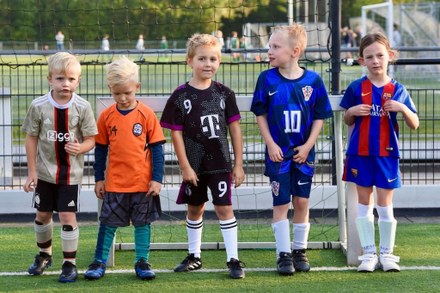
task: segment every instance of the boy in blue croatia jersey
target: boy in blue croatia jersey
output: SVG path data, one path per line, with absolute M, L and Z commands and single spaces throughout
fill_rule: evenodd
M 161 126 L 170 129 L 175 150 L 182 173 L 183 180 L 177 200 L 177 204 L 187 204 L 187 216 L 186 221 L 188 241 L 188 256 L 173 271 L 178 272 L 183 272 L 196 270 L 202 268 L 201 253 L 201 241 L 205 203 L 208 199 L 208 188 L 210 189 L 216 214 L 218 218 L 225 246 L 230 277 L 234 279 L 244 278 L 243 264 L 238 257 L 237 223 L 232 206 L 232 193 L 231 186 L 233 181 L 236 187 L 240 186 L 244 179 L 243 162 L 243 147 L 240 124 L 240 114 L 236 102 L 235 94 L 232 90 L 220 83 L 212 80 L 219 67 L 221 59 L 221 45 L 216 37 L 206 34 L 196 33 L 187 41 L 187 64 L 191 67 L 193 75 L 190 81 L 178 87 L 173 93 L 167 102 L 161 118 Z M 234 164 L 233 168 L 228 143 L 228 129 L 230 134 L 234 153 Z
M 325 119 L 332 117 L 332 111 L 325 86 L 321 78 L 315 73 L 299 66 L 298 61 L 307 44 L 307 35 L 305 30 L 300 24 L 293 24 L 289 26 L 280 26 L 274 27 L 270 38 L 268 55 L 270 64 L 273 68 L 262 72 L 258 79 L 251 107 L 251 111 L 256 115 L 259 128 L 266 145 L 265 168 L 265 175 L 269 177 L 273 198 L 273 221 L 272 226 L 276 242 L 277 268 L 278 273 L 282 275 L 291 275 L 296 271 L 308 272 L 311 268 L 305 253 L 310 228 L 308 199 L 310 195 L 314 166 L 315 153 L 314 146 Z M 293 225 L 293 240 L 290 244 L 290 230 L 289 221 L 287 217 L 292 200 L 294 208 Z
M 401 187 L 401 181 L 399 167 L 399 156 L 397 114 L 401 112 L 406 123 L 412 130 L 418 128 L 419 122 L 414 103 L 404 86 L 388 76 L 388 65 L 396 56 L 396 52 L 392 50 L 388 39 L 381 32 L 363 36 L 359 49 L 359 63 L 368 69 L 367 75 L 352 82 L 347 89 L 340 103 L 341 107 L 345 108 L 344 120 L 347 125 L 353 127 L 346 155 L 343 180 L 355 183 L 358 196 L 358 206 L 356 224 L 363 252 L 359 258 L 361 262 L 358 268 L 358 272 L 373 272 L 380 265 L 383 271 L 390 272 L 400 271 L 399 263 L 399 257 L 393 254 L 397 222 L 394 217 L 392 200 L 394 188 Z M 379 243 L 380 257 L 376 255 L 375 234 L 373 208 L 373 186 L 376 186 L 376 208 L 379 218 L 378 222 L 380 239 Z

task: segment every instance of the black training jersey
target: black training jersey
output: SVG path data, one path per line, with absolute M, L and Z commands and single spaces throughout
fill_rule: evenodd
M 187 157 L 191 166 L 197 174 L 210 174 L 224 172 L 230 172 L 232 168 L 231 160 L 227 135 L 229 124 L 240 119 L 240 114 L 237 106 L 234 92 L 227 87 L 217 82 L 212 82 L 211 86 L 207 89 L 201 90 L 195 88 L 186 83 L 180 86 L 176 89 L 168 100 L 161 118 L 161 126 L 173 130 L 182 131 L 185 147 Z

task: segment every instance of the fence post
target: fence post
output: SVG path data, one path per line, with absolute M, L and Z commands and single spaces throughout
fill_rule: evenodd
M 11 96 L 9 88 L 0 88 L 0 113 L 3 113 L 0 117 L 0 185 L 12 185 L 13 174 L 12 151 L 12 121 Z

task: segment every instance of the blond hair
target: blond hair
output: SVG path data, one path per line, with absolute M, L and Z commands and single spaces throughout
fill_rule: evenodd
M 71 70 L 75 66 L 78 70 L 79 76 L 81 72 L 81 67 L 80 63 L 77 58 L 73 55 L 67 52 L 59 52 L 50 56 L 48 59 L 48 75 L 50 76 L 55 72 L 59 72 L 65 74 L 67 70 Z
M 188 40 L 186 44 L 187 52 L 187 58 L 190 59 L 194 57 L 196 52 L 197 48 L 202 46 L 209 47 L 213 47 L 219 50 L 218 51 L 219 59 L 221 56 L 221 49 L 222 47 L 217 37 L 213 36 L 214 35 L 195 33 Z
M 139 82 L 139 66 L 135 63 L 124 56 L 105 66 L 107 74 L 107 81 L 109 86 L 112 87 L 116 85 L 125 83 L 130 81 Z
M 294 23 L 290 25 L 284 25 L 276 26 L 272 28 L 272 34 L 276 33 L 277 32 L 282 32 L 287 34 L 289 39 L 289 42 L 293 48 L 298 46 L 301 51 L 302 54 L 305 50 L 307 46 L 307 33 L 305 29 L 301 24 Z

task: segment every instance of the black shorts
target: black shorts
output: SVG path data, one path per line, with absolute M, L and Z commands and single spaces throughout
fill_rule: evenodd
M 99 219 L 103 224 L 114 227 L 124 227 L 130 225 L 130 221 L 135 226 L 143 226 L 157 220 L 160 216 L 161 211 L 160 204 L 160 196 L 147 196 L 146 192 L 130 193 L 122 193 L 106 192 L 104 198 Z
M 232 204 L 232 195 L 231 190 L 232 178 L 231 173 L 219 173 L 217 174 L 207 174 L 198 176 L 199 181 L 197 187 L 192 185 L 185 182 L 182 182 L 176 203 L 179 204 L 187 204 L 196 206 L 201 205 L 208 201 L 208 186 L 210 190 L 212 195 L 212 203 L 215 205 L 223 206 Z
M 63 185 L 50 183 L 42 180 L 38 180 L 37 185 L 33 197 L 33 207 L 39 211 L 46 212 L 58 211 L 56 212 L 77 212 L 79 209 L 79 185 Z

